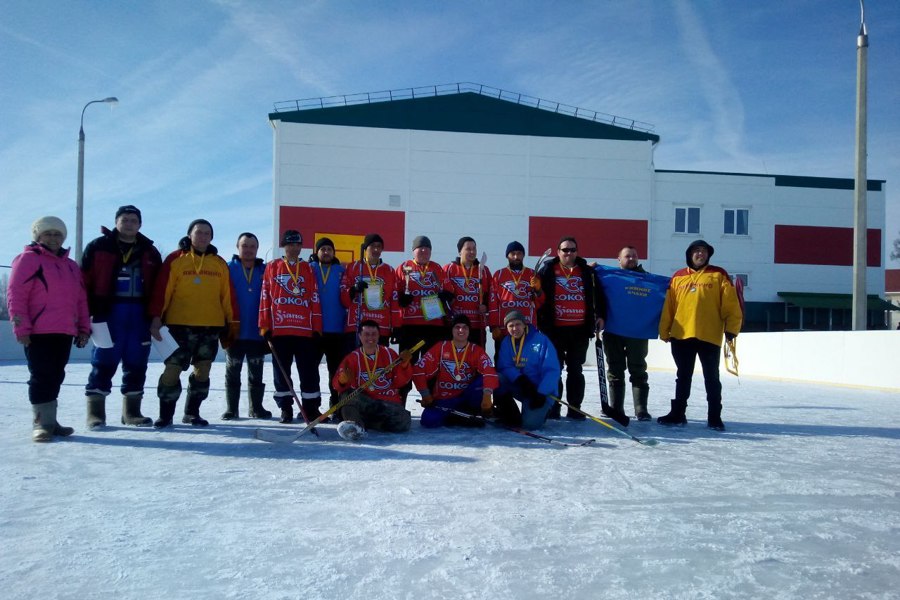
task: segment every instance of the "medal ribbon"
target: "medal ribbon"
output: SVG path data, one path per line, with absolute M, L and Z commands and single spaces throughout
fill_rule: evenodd
M 518 367 L 520 366 L 521 355 L 524 347 L 524 343 L 528 330 L 526 326 L 525 331 L 520 339 L 519 344 L 518 350 L 516 350 L 516 340 L 514 337 L 510 336 L 515 357 L 515 366 Z
M 376 369 L 377 371 L 377 360 L 379 348 L 376 347 L 374 358 L 370 369 L 370 363 L 365 351 L 361 351 L 362 356 L 364 361 L 364 367 L 368 375 L 368 382 L 373 383 L 375 379 Z
M 190 253 L 191 259 L 195 274 L 197 278 L 201 277 L 200 273 L 206 254 L 203 254 L 201 257 L 199 267 L 197 265 L 195 261 L 195 255 L 192 247 Z
M 453 356 L 456 367 L 456 373 L 457 377 L 461 379 L 461 366 L 465 361 L 468 350 L 469 345 L 467 341 L 461 359 L 458 358 L 458 352 L 455 344 L 451 342 L 451 346 L 453 350 Z
M 282 258 L 283 261 L 294 284 L 295 289 L 299 288 L 298 281 L 299 279 L 300 263 L 301 262 L 297 261 L 297 265 L 296 274 L 291 268 L 290 264 L 286 258 Z

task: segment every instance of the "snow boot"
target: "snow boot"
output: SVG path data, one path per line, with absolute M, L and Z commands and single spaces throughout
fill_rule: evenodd
M 632 387 L 632 392 L 635 415 L 638 421 L 651 421 L 652 417 L 648 411 L 647 407 L 649 392 L 649 388 L 643 388 L 634 386 L 636 387 Z
M 289 397 L 278 398 L 278 404 L 281 409 L 281 415 L 279 423 L 285 424 L 289 424 L 293 422 L 293 399 Z
M 159 404 L 159 417 L 152 425 L 156 428 L 164 428 L 172 425 L 177 403 L 176 401 L 168 401 L 160 399 Z
M 321 397 L 314 398 L 306 398 L 302 399 L 303 412 L 310 421 L 313 421 L 321 416 L 320 408 L 321 402 Z
M 122 413 L 121 421 L 123 425 L 142 426 L 149 426 L 153 424 L 153 420 L 141 414 L 141 406 L 143 394 L 139 393 L 134 394 L 127 394 L 123 396 Z
M 624 413 L 625 387 L 625 382 L 623 381 L 617 380 L 609 383 L 609 404 L 613 412 L 617 413 L 620 412 Z
M 239 409 L 240 387 L 226 386 L 226 411 L 220 416 L 224 420 L 234 420 L 239 418 Z
M 716 402 L 710 401 L 708 404 L 708 423 L 707 421 L 708 428 L 718 431 L 725 431 L 725 426 L 721 418 L 721 414 L 722 406 L 721 401 Z
M 90 394 L 86 396 L 87 410 L 87 419 L 86 423 L 88 428 L 92 430 L 97 429 L 106 425 L 105 401 L 105 396 L 101 394 Z
M 366 433 L 365 429 L 355 422 L 353 421 L 342 421 L 337 428 L 338 433 L 340 437 L 348 441 L 357 441 L 363 438 Z
M 205 427 L 209 425 L 208 421 L 200 417 L 199 410 L 201 404 L 207 398 L 209 390 L 210 384 L 208 380 L 204 382 L 198 382 L 192 373 L 188 379 L 188 386 L 186 396 L 186 401 L 182 423 L 189 424 L 195 427 Z
M 248 392 L 250 400 L 250 408 L 248 413 L 250 418 L 269 419 L 272 417 L 272 413 L 264 408 L 262 403 L 264 396 L 265 388 L 265 384 L 261 384 L 258 386 L 250 386 Z
M 671 399 L 671 411 L 667 415 L 657 418 L 657 423 L 662 425 L 671 426 L 685 426 L 687 422 L 685 415 L 687 401 L 683 400 Z
M 56 430 L 59 426 L 56 421 L 57 405 L 57 400 L 48 403 L 32 404 L 33 418 L 33 425 L 32 440 L 35 442 L 50 442 L 56 433 Z
M 578 411 L 581 409 L 581 405 L 579 404 L 570 403 L 570 407 L 568 407 L 565 415 L 567 419 L 575 420 L 580 421 L 586 420 L 585 414 Z

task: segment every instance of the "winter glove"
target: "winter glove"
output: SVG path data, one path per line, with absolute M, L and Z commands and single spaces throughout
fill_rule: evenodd
M 536 275 L 530 279 L 530 285 L 534 292 L 540 293 L 542 288 L 540 279 Z
M 538 390 L 534 383 L 524 375 L 520 375 L 515 381 L 515 383 L 519 388 L 522 391 L 523 395 L 530 398 L 534 396 L 539 395 Z
M 350 381 L 350 377 L 346 370 L 339 371 L 337 379 L 339 384 L 342 386 L 348 385 Z
M 537 393 L 528 399 L 528 403 L 529 407 L 533 410 L 537 410 L 542 408 L 546 402 L 546 397 L 543 395 Z
M 490 390 L 484 390 L 482 398 L 481 407 L 481 412 L 483 416 L 488 417 L 492 412 L 493 408 L 492 395 Z
M 264 328 L 260 328 L 260 334 L 267 342 L 271 342 L 272 340 L 272 336 L 271 331 L 268 330 Z
M 503 338 L 505 334 L 504 330 L 498 327 L 499 328 L 493 328 L 491 332 L 492 337 L 495 342 L 500 342 Z
M 412 357 L 412 353 L 408 350 L 404 350 L 399 353 L 400 362 L 400 366 L 404 368 L 408 367 L 411 361 Z
M 404 293 L 399 295 L 399 303 L 401 307 L 405 308 L 409 306 L 413 302 L 414 298 L 412 295 Z
M 734 340 L 736 338 L 736 334 L 727 331 L 724 333 L 726 341 L 730 342 Z
M 349 290 L 351 301 L 353 300 L 368 287 L 368 283 L 359 279 Z
M 443 302 L 449 303 L 453 301 L 456 297 L 454 293 L 446 290 L 442 290 L 437 294 L 439 299 Z
M 434 399 L 432 395 L 429 390 L 425 390 L 421 392 L 422 397 L 421 401 L 421 405 L 426 408 L 430 407 L 434 404 Z

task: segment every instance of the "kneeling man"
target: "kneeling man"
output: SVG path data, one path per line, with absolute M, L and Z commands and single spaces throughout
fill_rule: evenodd
M 421 419 L 421 426 L 431 428 L 446 425 L 483 425 L 483 421 L 455 415 L 437 407 L 447 408 L 474 415 L 480 413 L 490 415 L 492 408 L 492 391 L 498 387 L 499 381 L 495 370 L 490 359 L 482 347 L 468 341 L 471 324 L 467 315 L 457 314 L 452 319 L 452 340 L 438 342 L 425 352 L 413 368 L 413 381 L 422 396 L 423 413 Z

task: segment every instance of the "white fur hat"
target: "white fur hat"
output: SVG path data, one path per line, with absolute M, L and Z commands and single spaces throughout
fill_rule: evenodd
M 58 231 L 62 233 L 64 242 L 67 235 L 67 229 L 64 223 L 60 218 L 53 216 L 45 216 L 34 221 L 31 228 L 34 241 L 38 241 L 39 236 L 43 233 L 49 231 Z

